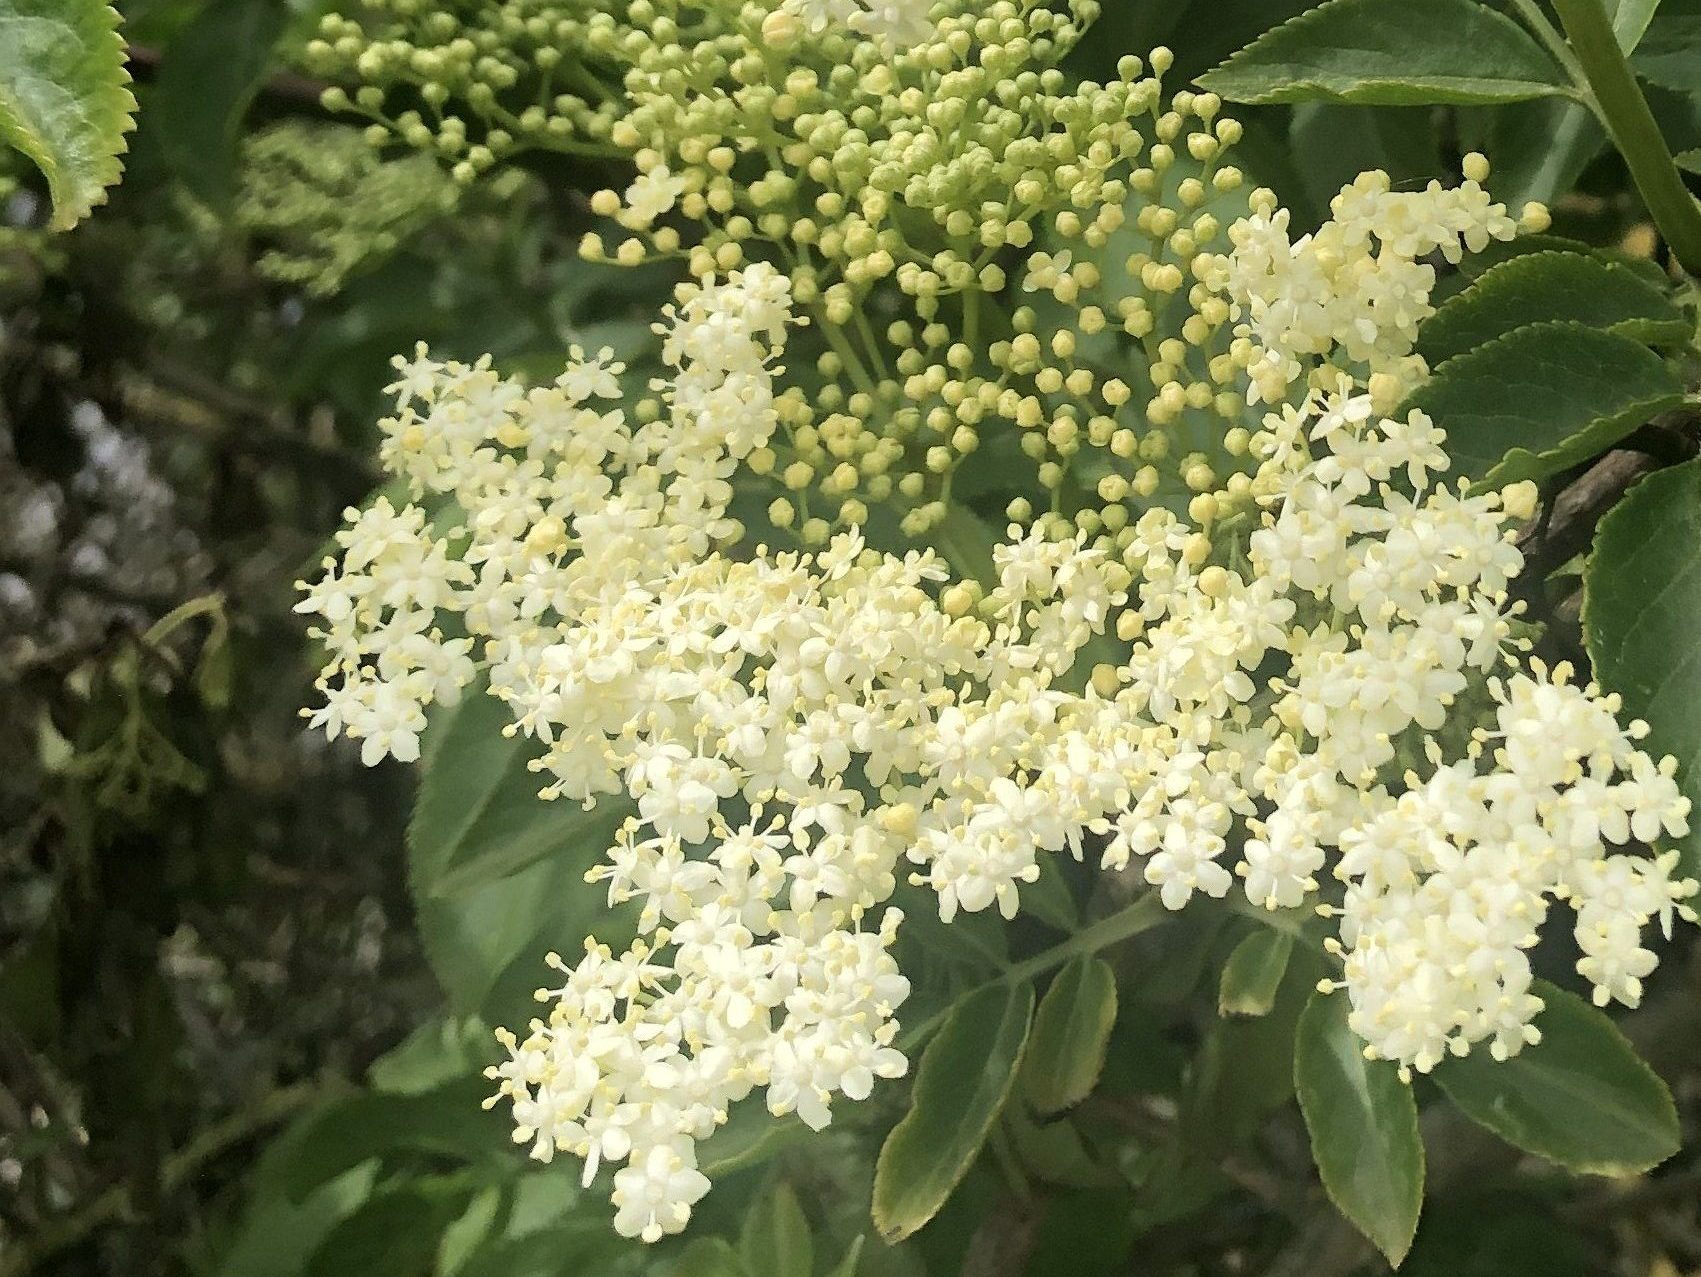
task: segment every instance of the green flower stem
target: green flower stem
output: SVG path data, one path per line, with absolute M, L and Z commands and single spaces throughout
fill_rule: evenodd
M 1163 905 L 1158 892 L 1149 891 L 1121 909 L 1089 925 L 1057 945 L 1006 969 L 998 982 L 1007 983 L 1028 979 L 1062 965 L 1078 955 L 1093 953 L 1148 931 L 1175 914 Z
M 859 390 L 873 394 L 877 388 L 857 352 L 845 336 L 842 330 L 828 320 L 824 308 L 816 306 L 816 318 L 817 326 L 833 350 L 843 362 L 853 382 Z
M 1098 951 L 1152 929 L 1174 914 L 1164 907 L 1156 891 L 1144 894 L 1127 906 L 1089 925 L 1058 944 L 1018 963 L 1009 966 L 999 975 L 963 995 L 968 996 L 987 987 L 1027 980 L 1060 966 L 1079 955 Z M 949 1011 L 948 1006 L 911 1029 L 901 1038 L 900 1047 L 907 1055 L 941 1026 Z
M 1569 74 L 1577 87 L 1579 98 L 1587 91 L 1587 78 L 1562 33 L 1558 31 L 1548 19 L 1537 0 L 1512 0 L 1513 7 L 1552 56 Z
M 1594 98 L 1600 116 L 1624 158 L 1654 222 L 1680 265 L 1691 275 L 1701 276 L 1701 206 L 1687 189 L 1636 80 L 1620 48 L 1601 0 L 1552 0 Z

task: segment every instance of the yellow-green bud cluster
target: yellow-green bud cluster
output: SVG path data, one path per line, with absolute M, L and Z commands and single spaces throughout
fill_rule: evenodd
M 361 0 L 360 17 L 328 14 L 302 54 L 306 69 L 337 84 L 325 94 L 328 108 L 354 111 L 370 120 L 370 140 L 377 145 L 397 138 L 444 161 L 458 181 L 469 182 L 499 161 L 529 149 L 616 156 L 608 135 L 625 108 L 619 85 L 619 45 L 655 8 L 645 0 L 614 6 L 592 0 Z
M 904 50 L 830 26 L 818 32 L 752 6 L 731 14 L 712 44 L 687 37 L 681 25 L 632 37 L 631 109 L 610 135 L 632 151 L 640 176 L 628 190 L 599 192 L 592 209 L 621 227 L 617 243 L 600 233 L 585 238 L 586 257 L 634 264 L 660 255 L 684 258 L 692 276 L 733 268 L 752 256 L 778 258 L 820 331 L 819 391 L 797 405 L 796 456 L 776 451 L 772 470 L 794 494 L 815 490 L 831 501 L 897 505 L 905 532 L 921 536 L 943 517 L 954 477 L 964 466 L 1008 470 L 1012 451 L 980 447 L 993 422 L 1013 422 L 1056 512 L 1090 509 L 1091 520 L 1120 528 L 1127 516 L 1098 509 L 1155 493 L 1161 481 L 1178 491 L 1214 488 L 1223 467 L 1217 381 L 1231 372 L 1214 340 L 1227 306 L 1190 293 L 1194 260 L 1246 206 L 1239 172 L 1221 158 L 1240 133 L 1213 96 L 1181 94 L 1165 108 L 1160 78 L 1171 58 L 1124 59 L 1113 82 L 1070 84 L 1057 64 L 1098 14 L 1090 0 L 1055 7 L 1001 0 L 941 14 L 928 37 Z M 1020 306 L 1019 288 L 1046 293 L 1044 308 Z M 1093 466 L 1080 462 L 1083 446 L 1101 454 Z M 1192 433 L 1173 444 L 1172 426 Z

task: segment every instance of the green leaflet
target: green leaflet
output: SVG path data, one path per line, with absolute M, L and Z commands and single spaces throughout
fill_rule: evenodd
M 1661 4 L 1661 0 L 1607 0 L 1607 6 L 1611 14 L 1613 31 L 1621 50 L 1627 55 L 1633 53 L 1641 43 Z M 1675 7 L 1681 8 L 1682 0 L 1677 0 Z
M 1393 1062 L 1366 1060 L 1363 1041 L 1347 1026 L 1348 1001 L 1344 994 L 1314 994 L 1300 1018 L 1294 1056 L 1295 1085 L 1324 1188 L 1342 1212 L 1396 1267 L 1410 1247 L 1421 1211 L 1424 1176 L 1424 1155 L 1411 1088 L 1401 1081 Z
M 961 999 L 921 1056 L 909 1111 L 888 1135 L 877 1158 L 871 1210 L 875 1226 L 886 1240 L 894 1243 L 918 1231 L 939 1211 L 973 1163 L 1012 1088 L 1025 1046 L 1034 1004 L 1031 984 L 989 985 Z
M 120 179 L 126 134 L 134 128 L 135 99 L 130 89 L 117 11 L 102 0 L 0 0 L 0 139 L 21 151 L 40 168 L 47 180 L 54 210 L 51 225 L 58 230 L 70 229 L 106 198 L 106 190 Z
M 1085 953 L 1064 967 L 1049 987 L 1039 1005 L 1022 1071 L 1023 1093 L 1036 1112 L 1042 1116 L 1057 1113 L 1080 1102 L 1094 1089 L 1103 1066 L 1117 1011 L 1117 993 L 1114 973 L 1104 961 Z
M 510 719 L 506 706 L 473 686 L 457 706 L 436 716 L 427 735 L 418 796 L 408 832 L 410 882 L 426 954 L 457 1011 L 481 1010 L 510 966 L 523 965 L 526 973 L 542 972 L 541 959 L 550 946 L 572 948 L 588 933 L 613 943 L 623 938 L 628 924 L 606 905 L 605 892 L 583 881 L 584 871 L 601 859 L 630 808 L 611 798 L 587 812 L 572 801 L 545 802 L 537 797 L 540 778 L 526 768 L 531 743 L 500 734 Z M 534 974 L 517 981 L 520 998 L 537 983 Z
M 1268 1014 L 1273 1007 L 1291 956 L 1294 942 L 1292 934 L 1269 927 L 1259 926 L 1238 943 L 1225 964 L 1220 980 L 1218 1006 L 1222 1015 L 1261 1016 Z
M 1701 811 L 1701 718 L 1694 711 L 1697 690 L 1701 685 L 1701 462 L 1700 458 L 1653 474 L 1639 482 L 1602 521 L 1584 572 L 1583 636 L 1599 683 L 1624 699 L 1622 719 L 1641 718 L 1650 726 L 1644 746 L 1655 758 L 1669 753 L 1678 759 L 1677 783 Z M 1701 873 L 1701 821 L 1691 817 L 1691 832 L 1680 842 L 1687 874 Z
M 273 63 L 273 51 L 291 19 L 288 7 L 265 0 L 210 0 L 166 48 L 157 80 L 147 95 L 142 127 L 167 158 L 174 173 L 200 198 L 218 206 L 228 202 L 235 192 L 238 142 L 246 113 Z
M 1409 398 L 1400 411 L 1422 410 L 1446 431 L 1453 476 L 1465 476 L 1477 487 L 1496 488 L 1525 479 L 1539 478 L 1591 458 L 1682 399 L 1682 386 L 1661 358 L 1638 341 L 1573 322 L 1526 325 L 1444 363 Z
M 1465 290 L 1450 299 L 1422 326 L 1416 351 L 1434 367 L 1518 328 L 1537 323 L 1567 321 L 1649 343 L 1678 342 L 1688 335 L 1690 324 L 1668 296 L 1624 265 L 1591 255 L 1559 251 L 1543 251 L 1516 257 L 1490 268 Z
M 813 1240 L 810 1226 L 791 1186 L 780 1179 L 750 1209 L 744 1220 L 739 1243 L 743 1269 L 750 1274 L 761 1274 L 765 1277 L 812 1277 L 814 1258 Z
M 1656 85 L 1682 93 L 1701 92 L 1701 0 L 1661 0 L 1657 13 L 1653 13 L 1632 59 L 1632 66 L 1636 73 Z
M 354 1277 L 378 1271 L 400 1274 L 422 1273 L 428 1271 L 445 1230 L 466 1208 L 472 1193 L 466 1184 L 450 1177 L 419 1177 L 392 1188 L 381 1189 L 331 1229 L 309 1257 L 303 1271 L 307 1277 Z
M 1517 1147 L 1580 1172 L 1623 1175 L 1646 1171 L 1675 1153 L 1681 1144 L 1677 1113 L 1670 1092 L 1605 1014 L 1566 990 L 1538 981 L 1534 989 L 1547 1005 L 1535 1020 L 1543 1040 L 1505 1061 L 1494 1061 L 1485 1048 L 1443 1063 L 1434 1073 L 1437 1083 L 1469 1117 Z
M 1330 0 L 1270 31 L 1197 80 L 1200 86 L 1229 100 L 1257 104 L 1327 101 L 1372 105 L 1473 104 L 1516 101 L 1567 92 L 1562 71 L 1511 18 L 1471 0 Z

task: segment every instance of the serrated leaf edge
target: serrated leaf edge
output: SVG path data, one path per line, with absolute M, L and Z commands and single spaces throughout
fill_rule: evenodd
M 1319 16 L 1330 10 L 1363 0 L 1323 0 L 1323 2 L 1265 31 L 1252 41 L 1197 78 L 1195 82 L 1198 86 L 1227 100 L 1251 105 L 1278 104 L 1309 100 L 1288 96 L 1294 90 L 1315 95 L 1309 99 L 1342 104 L 1376 105 L 1361 97 L 1356 99 L 1327 88 L 1315 81 L 1295 79 L 1279 90 L 1252 97 L 1237 97 L 1210 82 L 1220 73 L 1229 70 L 1244 59 L 1250 59 L 1261 46 L 1279 37 L 1278 33 L 1322 20 Z M 1444 87 L 1448 81 L 1427 77 L 1401 81 L 1367 80 L 1366 84 L 1405 85 L 1416 87 Z M 1519 25 L 1496 10 L 1484 9 L 1485 21 L 1498 20 L 1521 36 L 1526 35 Z M 1528 96 L 1534 98 L 1566 95 L 1565 84 L 1556 82 Z M 1485 81 L 1481 82 L 1528 86 L 1535 81 Z M 1515 100 L 1504 98 L 1483 98 L 1484 103 Z
M 1559 320 L 1525 324 L 1501 334 L 1487 342 L 1445 360 L 1430 370 L 1429 376 L 1409 393 L 1396 410 L 1395 415 L 1402 418 L 1414 408 L 1422 409 L 1422 404 L 1416 402 L 1428 387 L 1460 361 L 1474 359 L 1534 330 L 1616 336 L 1647 349 L 1646 343 L 1574 320 Z M 1496 479 L 1515 457 L 1542 460 L 1553 457 L 1573 441 L 1589 433 L 1589 426 L 1560 440 L 1556 446 L 1538 454 L 1515 446 L 1480 478 L 1471 482 L 1469 488 L 1474 492 L 1499 486 L 1511 480 Z M 1643 400 L 1629 406 L 1609 420 L 1624 421 L 1644 413 L 1643 420 L 1684 402 L 1683 393 L 1679 392 Z
M 122 157 L 129 152 L 128 134 L 136 129 L 137 101 L 131 89 L 133 79 L 126 61 L 127 44 L 121 33 L 122 17 L 112 4 L 97 2 L 92 6 L 94 19 L 105 18 L 105 36 L 116 55 L 115 78 L 85 97 L 86 115 L 111 145 L 93 157 L 88 175 L 93 185 L 70 181 L 54 155 L 16 141 L 12 145 L 37 165 L 47 180 L 54 205 L 49 229 L 63 231 L 71 229 L 109 198 L 109 189 L 118 183 L 125 170 Z M 0 84 L 0 124 L 10 120 L 10 132 L 22 140 L 36 136 L 15 108 L 10 107 Z
M 1586 253 L 1560 248 L 1547 248 L 1518 255 L 1496 263 L 1480 273 L 1463 289 L 1445 301 L 1424 323 L 1424 327 L 1432 324 L 1451 308 L 1462 305 L 1492 280 L 1511 272 L 1508 268 L 1527 269 L 1523 264 L 1538 259 L 1581 258 L 1623 275 L 1658 298 L 1661 294 L 1623 263 L 1595 253 Z M 1651 346 L 1664 341 L 1681 341 L 1689 332 L 1681 316 L 1670 322 L 1635 317 L 1602 327 L 1575 320 L 1538 320 L 1508 328 L 1480 346 L 1451 355 L 1432 366 L 1432 375 L 1451 361 L 1528 327 L 1573 324 L 1590 330 L 1624 336 Z M 1420 327 L 1419 354 L 1423 342 Z
M 1034 986 L 1026 984 L 1027 1008 L 1022 1035 L 1002 1088 L 982 1127 L 982 1142 L 991 1129 L 1015 1087 L 1028 1046 L 1035 1009 Z M 884 1219 L 877 1192 L 871 1206 L 871 1217 L 878 1233 L 890 1244 L 894 1244 L 918 1232 L 933 1216 L 906 1227 Z M 876 1159 L 874 1183 L 879 1184 L 893 1140 L 914 1121 L 917 1110 L 913 1093 L 911 1106 L 883 1141 Z M 969 1157 L 955 1168 L 940 1204 L 941 1208 L 966 1175 L 975 1158 Z M 925 1049 L 917 1066 L 915 1087 L 918 1091 L 923 1083 L 923 1071 L 928 1061 Z M 1006 993 L 1006 1008 L 1009 1004 L 1012 990 Z

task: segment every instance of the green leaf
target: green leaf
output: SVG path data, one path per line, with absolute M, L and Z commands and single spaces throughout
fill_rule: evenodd
M 581 872 L 603 855 L 628 812 L 618 801 L 604 800 L 588 811 L 570 800 L 545 801 L 536 796 L 544 781 L 525 764 L 538 747 L 532 741 L 502 735 L 513 719 L 506 705 L 478 688 L 469 688 L 459 705 L 432 723 L 424 752 L 424 770 L 408 832 L 415 875 L 431 897 L 450 897 L 501 879 L 565 850 L 578 853 Z
M 568 948 L 592 930 L 612 944 L 629 924 L 607 909 L 605 892 L 582 881 L 585 870 L 600 860 L 630 808 L 607 799 L 588 812 L 570 801 L 545 802 L 537 797 L 540 779 L 526 767 L 530 744 L 501 734 L 511 719 L 505 704 L 471 687 L 458 706 L 434 718 L 424 746 L 423 774 L 408 831 L 410 881 L 426 955 L 458 1012 L 481 1010 L 506 971 L 517 962 L 540 963 L 548 945 L 545 932 Z
M 475 1252 L 453 1277 L 577 1277 L 581 1274 L 610 1274 L 631 1272 L 622 1261 L 631 1261 L 632 1244 L 614 1233 L 605 1214 L 599 1217 L 583 1217 L 522 1235 L 506 1237 Z M 735 1268 L 676 1270 L 688 1277 L 748 1277 Z M 380 1265 L 367 1271 L 389 1277 L 389 1270 Z
M 1103 1187 L 1125 1182 L 1117 1171 L 1095 1161 L 1074 1122 L 1068 1117 L 1049 1122 L 1037 1120 L 1027 1113 L 1023 1104 L 1010 1104 L 1006 1109 L 1003 1122 L 1016 1155 L 1025 1171 L 1050 1183 L 1075 1187 Z
M 234 194 L 236 161 L 243 120 L 273 62 L 273 50 L 286 28 L 290 9 L 272 0 L 212 0 L 176 35 L 164 51 L 157 78 L 147 98 L 142 124 L 176 173 L 200 199 L 222 205 Z
M 751 1277 L 739 1260 L 738 1253 L 731 1244 L 719 1237 L 698 1237 L 689 1244 L 669 1271 L 671 1277 Z
M 1324 209 L 1342 188 L 1363 172 L 1377 168 L 1387 173 L 1396 188 L 1421 187 L 1426 180 L 1441 177 L 1445 172 L 1431 111 L 1426 108 L 1403 108 L 1356 106 L 1312 101 L 1295 106 L 1287 134 L 1294 164 L 1298 170 L 1311 206 Z
M 1293 936 L 1289 933 L 1260 925 L 1237 944 L 1224 966 L 1219 986 L 1218 1006 L 1220 1014 L 1259 1017 L 1269 1014 L 1274 1005 L 1293 950 Z
M 320 1186 L 298 1203 L 280 1192 L 267 1192 L 264 1187 L 271 1179 L 263 1173 L 257 1178 L 255 1190 L 232 1242 L 219 1256 L 217 1270 L 221 1277 L 298 1277 L 307 1258 L 339 1222 L 353 1213 L 370 1197 L 378 1166 L 373 1160 Z M 267 1149 L 262 1164 L 276 1162 L 284 1142 L 278 1139 Z
M 507 1207 L 507 1186 L 493 1184 L 476 1193 L 460 1216 L 449 1223 L 443 1233 L 437 1250 L 436 1277 L 452 1277 L 501 1232 Z
M 828 1272 L 827 1277 L 855 1277 L 865 1242 L 865 1235 L 859 1234 L 852 1242 L 838 1263 Z
M 1469 287 L 1444 303 L 1420 330 L 1417 352 L 1434 366 L 1479 347 L 1515 329 L 1536 323 L 1568 321 L 1647 343 L 1680 342 L 1688 335 L 1690 325 L 1678 308 L 1664 293 L 1623 265 L 1592 256 L 1553 250 L 1519 256 L 1487 270 Z
M 1344 994 L 1314 994 L 1300 1018 L 1294 1056 L 1294 1082 L 1324 1188 L 1343 1214 L 1397 1266 L 1411 1245 L 1422 1204 L 1424 1159 L 1414 1096 L 1392 1062 L 1366 1060 L 1363 1041 L 1347 1026 L 1348 1001 Z
M 1584 571 L 1583 633 L 1597 681 L 1623 698 L 1623 718 L 1646 720 L 1650 732 L 1642 746 L 1656 757 L 1670 754 L 1678 759 L 1677 784 L 1701 813 L 1701 716 L 1693 711 L 1701 684 L 1701 458 L 1657 472 L 1636 484 L 1602 521 Z M 1681 841 L 1685 874 L 1701 873 L 1701 820 L 1692 813 L 1690 833 Z
M 1612 1175 L 1640 1174 L 1663 1162 L 1679 1149 L 1682 1136 L 1670 1091 L 1604 1013 L 1573 993 L 1539 981 L 1533 988 L 1547 1006 L 1534 1020 L 1543 1038 L 1506 1061 L 1495 1061 L 1485 1048 L 1445 1062 L 1432 1074 L 1442 1089 L 1467 1115 L 1514 1146 L 1579 1172 Z
M 1682 93 L 1701 92 L 1701 0 L 1664 0 L 1648 26 L 1632 61 L 1633 69 L 1642 77 L 1657 85 Z
M 407 1038 L 373 1062 L 367 1071 L 367 1083 L 378 1092 L 416 1096 L 480 1072 L 491 1056 L 491 1029 L 475 1017 L 459 1018 L 439 1016 L 422 1022 Z
M 1682 402 L 1682 385 L 1658 355 L 1634 340 L 1572 322 L 1529 324 L 1444 363 L 1411 395 L 1402 411 L 1423 410 L 1446 431 L 1453 476 L 1465 476 L 1477 487 L 1495 488 L 1557 472 L 1602 452 L 1655 415 Z
M 1494 162 L 1490 183 L 1495 197 L 1516 212 L 1532 201 L 1549 203 L 1572 190 L 1588 165 L 1607 147 L 1608 139 L 1602 124 L 1587 106 L 1571 100 L 1550 98 L 1483 108 L 1486 132 L 1479 146 Z
M 909 1111 L 888 1135 L 878 1155 L 873 1186 L 872 1216 L 877 1230 L 892 1243 L 916 1233 L 939 1211 L 974 1162 L 1013 1085 L 1024 1050 L 1034 1006 L 1033 986 L 1025 982 L 1013 985 L 991 984 L 960 999 L 920 1058 Z
M 1611 14 L 1613 31 L 1621 51 L 1627 55 L 1633 53 L 1641 43 L 1662 0 L 1607 0 L 1607 6 Z
M 1459 277 L 1466 281 L 1473 281 L 1492 268 L 1514 258 L 1544 251 L 1561 251 L 1587 254 L 1594 250 L 1584 241 L 1548 233 L 1536 234 L 1522 234 L 1509 241 L 1492 241 L 1480 251 L 1466 254 L 1460 264 Z M 1438 287 L 1450 281 L 1450 277 L 1443 276 L 1438 282 Z
M 1064 967 L 1053 981 L 1039 1005 L 1021 1077 L 1024 1096 L 1039 1115 L 1052 1115 L 1076 1104 L 1090 1095 L 1102 1071 L 1117 1009 L 1117 992 L 1114 974 L 1107 964 L 1091 954 L 1080 955 Z
M 1057 931 L 1071 934 L 1081 926 L 1080 913 L 1066 877 L 1065 863 L 1061 857 L 1050 856 L 1042 863 L 1039 877 L 1021 890 L 1021 908 Z
M 790 1184 L 779 1179 L 768 1193 L 758 1200 L 745 1217 L 740 1236 L 739 1249 L 745 1271 L 765 1277 L 811 1277 L 814 1260 L 813 1240 L 810 1226 Z
M 503 1118 L 482 1109 L 481 1102 L 492 1088 L 476 1075 L 414 1096 L 365 1091 L 332 1101 L 305 1117 L 291 1133 L 288 1156 L 269 1169 L 278 1192 L 296 1202 L 302 1201 L 318 1187 L 373 1158 L 417 1154 L 467 1161 L 494 1160 L 505 1154 L 506 1133 Z
M 1509 102 L 1566 92 L 1562 71 L 1512 19 L 1472 0 L 1330 0 L 1270 31 L 1197 80 L 1200 86 L 1231 101 L 1259 104 L 1323 101 L 1378 105 L 1464 104 Z
M 1192 1062 L 1184 1092 L 1180 1131 L 1185 1153 L 1191 1158 L 1230 1151 L 1245 1144 L 1273 1111 L 1288 1103 L 1294 1096 L 1294 1046 L 1299 1021 L 1324 971 L 1316 951 L 1297 944 L 1290 955 L 1270 1013 L 1255 1017 L 1220 1017 L 1211 1025 Z
M 748 1099 L 733 1106 L 727 1122 L 712 1133 L 699 1147 L 699 1168 L 709 1179 L 717 1181 L 739 1170 L 763 1164 L 806 1137 L 810 1132 L 796 1116 L 775 1119 L 759 1100 Z
M 120 179 L 126 134 L 134 128 L 135 107 L 116 9 L 101 0 L 0 0 L 0 140 L 22 152 L 38 166 L 46 178 L 54 210 L 51 225 L 58 230 L 70 229 L 106 198 L 106 190 Z
M 439 1178 L 415 1180 L 377 1193 L 352 1214 L 335 1224 L 311 1254 L 304 1269 L 306 1277 L 360 1277 L 380 1271 L 388 1277 L 423 1277 L 431 1272 L 439 1240 L 448 1226 L 465 1208 L 471 1193 L 464 1187 Z

